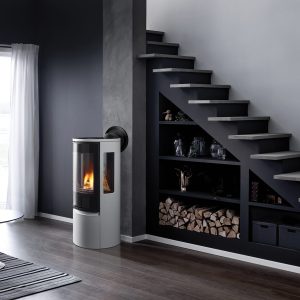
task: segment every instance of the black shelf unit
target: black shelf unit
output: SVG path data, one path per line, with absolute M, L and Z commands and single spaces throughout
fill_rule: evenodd
M 293 265 L 300 266 L 300 251 L 286 248 L 253 242 L 251 237 L 253 220 L 261 220 L 270 219 L 274 222 L 279 221 L 283 222 L 290 218 L 299 219 L 300 204 L 295 201 L 300 196 L 298 183 L 293 184 L 273 180 L 273 175 L 282 173 L 282 165 L 278 162 L 271 162 L 269 166 L 265 161 L 250 160 L 251 154 L 286 150 L 288 140 L 271 140 L 254 143 L 245 141 L 230 141 L 227 136 L 238 132 L 234 130 L 249 130 L 253 125 L 246 121 L 243 126 L 224 122 L 208 122 L 208 116 L 228 116 L 228 105 L 189 105 L 188 99 L 210 99 L 214 100 L 222 99 L 216 90 L 203 90 L 203 95 L 195 89 L 187 90 L 170 88 L 170 84 L 178 82 L 186 83 L 190 78 L 194 82 L 199 79 L 187 73 L 154 73 L 152 69 L 165 68 L 184 68 L 184 62 L 156 59 L 147 61 L 147 223 L 147 233 L 156 236 L 232 252 Z M 240 239 L 231 239 L 165 226 L 158 225 L 159 202 L 167 196 L 175 197 L 187 203 L 210 204 L 214 206 L 235 207 L 240 213 Z M 187 164 L 193 168 L 201 170 L 209 168 L 222 171 L 232 168 L 234 173 L 238 175 L 238 183 L 239 195 L 234 197 L 225 197 L 215 196 L 207 191 L 195 190 L 189 190 L 184 193 L 180 192 L 178 185 L 170 183 L 178 180 L 170 170 L 174 163 L 174 167 Z M 199 158 L 175 157 L 173 150 L 173 142 L 177 132 L 186 137 L 188 144 L 193 136 L 201 136 L 207 134 L 208 146 L 214 138 L 230 152 L 225 161 L 212 159 L 208 156 Z M 282 198 L 288 200 L 281 205 L 256 202 L 250 202 L 250 170 L 254 172 L 275 189 L 282 191 Z M 162 115 L 167 109 L 171 109 L 174 116 L 179 111 L 183 112 L 191 119 L 187 121 L 165 121 Z M 237 107 L 236 115 L 245 108 Z M 252 131 L 261 130 L 261 123 Z M 167 175 L 174 177 L 170 180 Z M 287 163 L 284 167 L 290 167 Z

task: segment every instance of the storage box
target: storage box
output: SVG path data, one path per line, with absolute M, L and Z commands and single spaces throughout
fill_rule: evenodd
M 283 225 L 279 225 L 279 246 L 292 249 L 300 250 L 300 225 L 295 226 Z
M 266 222 L 257 221 L 253 221 L 252 224 L 252 241 L 254 242 L 272 245 L 277 245 L 277 236 L 278 228 L 277 224 Z

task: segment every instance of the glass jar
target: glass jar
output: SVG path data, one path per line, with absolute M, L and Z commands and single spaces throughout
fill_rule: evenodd
M 210 153 L 212 158 L 216 159 L 225 160 L 226 158 L 226 149 L 221 145 L 214 140 L 210 148 Z

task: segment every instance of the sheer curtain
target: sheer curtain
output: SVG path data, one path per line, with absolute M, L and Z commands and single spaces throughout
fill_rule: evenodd
M 11 101 L 11 123 L 9 148 L 8 181 L 7 207 L 16 210 L 23 212 L 25 218 L 35 218 L 37 207 L 38 185 L 39 144 L 39 114 L 38 91 L 38 46 L 34 45 L 16 44 L 12 44 L 12 72 Z

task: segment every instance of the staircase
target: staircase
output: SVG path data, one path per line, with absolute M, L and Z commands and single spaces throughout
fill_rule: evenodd
M 147 31 L 147 53 L 139 55 L 140 59 L 146 60 L 148 65 L 148 95 L 153 101 L 157 101 L 158 94 L 162 94 L 193 120 L 197 124 L 214 137 L 236 157 L 241 163 L 241 175 L 243 179 L 241 201 L 249 202 L 248 185 L 249 171 L 253 172 L 287 201 L 295 212 L 300 212 L 300 152 L 290 151 L 289 144 L 291 133 L 270 133 L 268 126 L 271 116 L 248 116 L 249 100 L 230 100 L 230 85 L 211 84 L 212 70 L 200 70 L 194 69 L 195 57 L 178 55 L 179 44 L 163 42 L 164 33 L 159 31 Z

